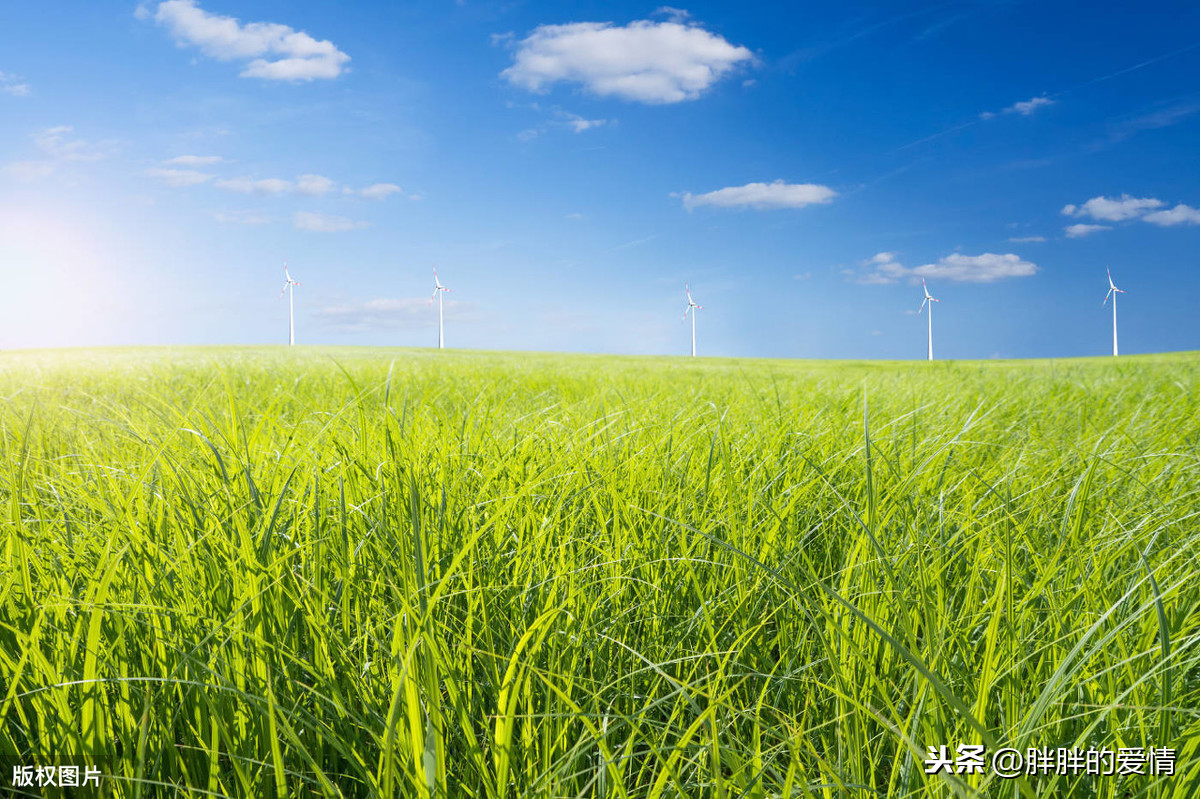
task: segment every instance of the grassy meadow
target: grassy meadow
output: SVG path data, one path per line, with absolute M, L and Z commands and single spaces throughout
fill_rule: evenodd
M 0 763 L 98 763 L 110 796 L 783 797 L 936 796 L 1188 797 L 1200 786 L 1200 354 L 1025 362 L 850 363 L 502 354 L 371 349 L 199 348 L 0 353 Z M 923 773 L 928 746 L 1177 748 L 1175 776 L 1074 777 Z

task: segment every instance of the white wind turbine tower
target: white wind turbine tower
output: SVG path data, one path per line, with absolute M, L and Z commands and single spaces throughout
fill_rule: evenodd
M 291 277 L 285 260 L 284 264 L 285 278 L 285 283 L 280 295 L 281 300 L 286 293 L 288 295 L 289 303 L 289 346 L 294 346 L 295 342 L 294 329 L 294 287 L 302 284 Z
M 695 358 L 696 354 L 695 331 L 696 311 L 704 309 L 702 305 L 695 303 L 690 294 L 689 286 L 685 282 L 685 292 L 687 299 L 687 305 L 683 317 L 685 320 L 691 311 L 691 356 Z
M 931 296 L 927 288 L 924 277 L 922 283 L 924 294 L 924 298 L 920 308 L 918 314 L 928 306 L 928 310 L 927 314 L 928 320 L 928 360 L 933 361 L 933 351 L 932 318 L 932 303 L 941 301 Z
M 1107 303 L 1110 295 L 1112 299 L 1113 325 L 1113 356 L 1116 357 L 1118 352 L 1116 294 L 1125 293 L 1124 291 L 1116 287 L 1112 279 L 1111 272 L 1106 266 L 1109 285 L 1110 287 L 1103 304 Z
M 452 290 L 440 284 L 435 266 L 433 271 L 435 282 L 435 286 L 430 299 L 430 306 L 436 296 L 438 300 L 439 310 L 438 339 L 438 349 L 444 348 L 443 325 L 443 305 L 442 294 Z

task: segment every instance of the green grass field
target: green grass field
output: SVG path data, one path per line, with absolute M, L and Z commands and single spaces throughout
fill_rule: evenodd
M 1200 353 L 1055 362 L 879 363 L 699 360 L 385 350 L 232 348 L 0 353 L 0 763 L 99 763 L 111 795 L 560 797 L 1193 796 L 1200 784 Z M 1013 747 L 1178 749 L 1175 776 L 925 775 L 929 745 Z

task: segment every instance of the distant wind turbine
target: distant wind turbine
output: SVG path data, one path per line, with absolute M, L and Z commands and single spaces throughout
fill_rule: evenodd
M 1117 319 L 1117 301 L 1116 294 L 1125 293 L 1124 291 L 1116 287 L 1113 281 L 1110 269 L 1106 268 L 1110 288 L 1102 304 L 1106 304 L 1110 296 L 1112 297 L 1113 327 L 1113 355 L 1115 358 L 1118 354 Z
M 294 346 L 295 342 L 294 329 L 294 287 L 302 284 L 291 278 L 286 262 L 284 262 L 285 279 L 285 283 L 280 295 L 281 300 L 286 293 L 288 295 L 289 303 L 289 346 Z
M 920 308 L 918 314 L 928 306 L 927 319 L 928 317 L 928 360 L 932 361 L 934 357 L 933 352 L 932 315 L 932 303 L 941 301 L 931 296 L 927 288 L 924 277 L 922 283 L 924 294 L 924 298 Z
M 691 311 L 691 356 L 695 358 L 696 354 L 695 326 L 696 320 L 696 311 L 704 309 L 702 305 L 695 303 L 690 294 L 690 287 L 685 282 L 685 292 L 687 299 L 687 305 L 683 317 L 685 320 Z
M 438 337 L 438 349 L 444 348 L 443 325 L 443 304 L 442 297 L 443 293 L 452 291 L 440 284 L 435 266 L 433 271 L 435 282 L 435 286 L 429 302 L 431 306 L 435 296 L 438 300 L 439 312 Z

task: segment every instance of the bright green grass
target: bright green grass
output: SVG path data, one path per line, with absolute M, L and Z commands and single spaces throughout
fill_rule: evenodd
M 303 348 L 146 350 L 0 354 L 0 756 L 26 763 L 99 762 L 116 794 L 520 797 L 1013 796 L 1191 796 L 1200 786 L 1200 355 L 1046 362 L 872 364 L 622 358 Z M 1179 750 L 1175 778 L 925 777 L 926 746 L 981 743 L 994 747 L 1173 747 Z

